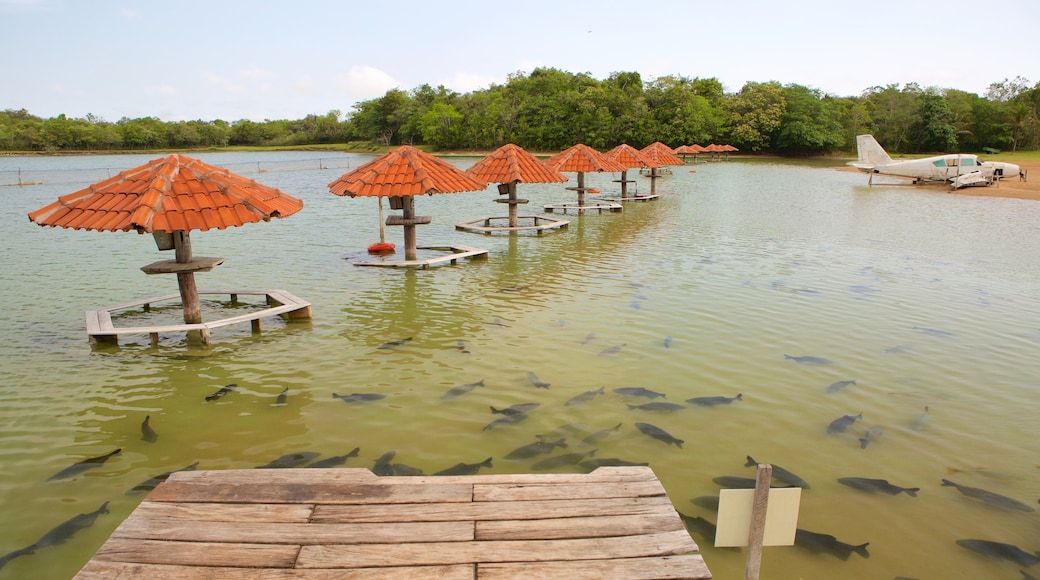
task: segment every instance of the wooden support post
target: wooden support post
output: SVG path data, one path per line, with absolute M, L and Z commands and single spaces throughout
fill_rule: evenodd
M 624 199 L 627 195 L 627 169 L 621 172 L 620 182 L 621 184 L 621 197 Z
M 417 260 L 416 226 L 413 223 L 406 223 L 404 227 L 405 260 Z M 414 196 L 402 196 L 403 210 L 403 217 L 407 220 L 415 217 Z
M 149 333 L 150 339 L 150 343 L 153 348 L 155 348 L 159 346 L 159 334 L 157 333 Z
M 197 324 L 202 322 L 200 303 L 193 271 L 177 273 L 178 285 L 182 302 L 184 322 L 188 324 Z M 190 263 L 192 251 L 189 233 L 184 231 L 176 231 L 173 235 L 175 246 L 175 258 L 177 263 Z
M 250 321 L 252 334 L 260 334 L 261 332 L 260 319 L 254 319 Z
M 769 464 L 758 464 L 757 476 L 748 539 L 748 546 L 749 550 L 746 563 L 745 580 L 759 580 L 760 573 L 766 514 L 773 467 Z
M 577 174 L 577 182 L 578 202 L 578 206 L 581 207 L 585 205 L 585 197 L 584 176 L 584 172 L 579 171 Z
M 234 293 L 230 293 L 230 301 L 233 306 L 237 305 L 238 303 L 238 294 Z
M 508 184 L 508 193 L 510 201 L 508 211 L 508 223 L 510 228 L 514 228 L 518 227 L 518 206 L 516 202 L 517 200 L 517 185 L 515 181 Z

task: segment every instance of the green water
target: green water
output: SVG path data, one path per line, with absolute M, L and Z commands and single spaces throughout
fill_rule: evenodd
M 870 559 L 854 555 L 847 561 L 795 547 L 766 549 L 763 578 L 1020 578 L 1014 563 L 986 558 L 955 545 L 958 538 L 981 538 L 1040 550 L 1040 514 L 997 509 L 939 485 L 944 478 L 1039 505 L 1040 427 L 1036 390 L 1040 367 L 1040 202 L 947 195 L 942 190 L 866 186 L 865 176 L 810 164 L 725 162 L 678 169 L 658 182 L 659 201 L 626 205 L 624 213 L 572 217 L 569 229 L 543 235 L 487 236 L 455 231 L 455 223 L 504 212 L 494 191 L 420 197 L 415 207 L 434 221 L 418 229 L 419 244 L 460 243 L 489 249 L 489 259 L 421 271 L 355 267 L 367 245 L 378 240 L 376 201 L 331 196 L 325 185 L 368 158 L 347 156 L 323 161 L 308 153 L 198 155 L 305 200 L 305 210 L 286 219 L 191 235 L 195 255 L 226 257 L 225 264 L 197 278 L 202 289 L 281 288 L 314 304 L 311 324 L 264 321 L 264 334 L 251 337 L 248 325 L 218 329 L 209 348 L 190 346 L 171 334 L 154 350 L 146 337 L 124 337 L 119 347 L 90 348 L 83 327 L 83 311 L 177 291 L 173 277 L 145 276 L 138 267 L 166 257 L 147 236 L 40 228 L 25 213 L 153 156 L 0 159 L 0 184 L 34 181 L 37 185 L 0 187 L 6 210 L 0 218 L 3 270 L 0 280 L 0 426 L 0 554 L 26 546 L 66 519 L 110 501 L 111 512 L 64 544 L 13 560 L 0 571 L 0 578 L 68 578 L 76 572 L 143 497 L 125 491 L 159 473 L 199 462 L 199 469 L 251 468 L 300 450 L 336 456 L 361 447 L 346 467 L 370 467 L 383 452 L 396 450 L 395 461 L 432 473 L 458 463 L 494 458 L 492 472 L 527 472 L 534 460 L 504 460 L 504 454 L 564 425 L 576 423 L 587 433 L 621 424 L 619 431 L 596 445 L 596 456 L 649 462 L 680 512 L 716 519 L 689 499 L 719 492 L 713 476 L 754 476 L 744 457 L 783 466 L 813 484 L 802 496 L 799 526 L 853 544 L 869 543 Z M 743 394 L 743 400 L 721 408 L 688 407 L 668 415 L 627 408 L 648 401 L 614 394 L 620 386 L 652 389 L 681 404 L 690 397 Z M 542 204 L 575 201 L 568 184 L 519 186 L 525 213 L 539 213 Z M 694 534 L 716 578 L 741 577 L 746 554 L 719 550 Z M 919 487 L 918 497 L 865 494 L 835 481 L 846 476 L 883 478 L 903 487 Z M 523 423 L 483 430 L 494 418 L 488 407 L 540 402 Z M 119 448 L 123 454 L 73 479 L 44 482 L 64 466 Z M 686 441 L 681 449 L 646 437 L 633 426 L 642 420 Z M 840 436 L 825 433 L 833 418 L 862 412 L 864 418 Z M 453 386 L 482 380 L 486 385 L 449 401 L 440 397 Z M 381 400 L 347 405 L 331 394 L 380 393 Z M 610 192 L 617 175 L 587 175 L 586 185 Z M 783 355 L 825 356 L 833 364 L 805 366 Z M 140 424 L 147 414 L 159 438 L 154 444 L 141 440 Z M 606 393 L 582 404 L 564 405 L 575 395 L 603 387 Z M 857 439 L 877 424 L 885 433 L 863 450 Z M 232 382 L 238 389 L 213 403 L 204 398 Z M 851 379 L 857 384 L 827 394 L 830 383 Z M 584 451 L 579 435 L 568 435 L 569 451 Z M 402 244 L 400 228 L 387 227 L 387 239 Z M 530 371 L 551 387 L 539 390 L 528 379 Z M 380 349 L 383 343 L 410 337 L 400 348 Z M 287 405 L 275 406 L 277 394 L 288 387 Z M 649 179 L 637 176 L 639 192 L 649 191 Z M 911 428 L 927 405 L 927 420 Z

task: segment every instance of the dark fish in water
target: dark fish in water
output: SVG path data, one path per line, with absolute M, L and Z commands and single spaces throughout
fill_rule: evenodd
M 667 402 L 652 402 L 640 405 L 627 405 L 629 410 L 640 410 L 662 412 L 672 412 L 687 408 L 683 405 Z
M 712 544 L 715 542 L 717 528 L 715 524 L 699 516 L 690 516 L 677 511 L 684 525 L 689 532 L 697 534 L 707 543 Z M 720 549 L 739 552 L 741 548 L 735 547 L 725 547 Z
M 400 339 L 388 342 L 382 344 L 377 348 L 382 349 L 391 349 L 395 347 L 403 345 L 411 341 L 414 337 L 408 337 L 406 338 Z
M 831 554 L 843 560 L 848 560 L 853 551 L 865 559 L 871 557 L 866 548 L 870 542 L 856 546 L 842 542 L 831 535 L 817 533 L 801 529 L 796 529 L 795 544 L 814 552 Z
M 742 394 L 738 393 L 739 394 L 733 397 L 717 396 L 697 397 L 685 400 L 688 403 L 700 406 L 711 406 L 728 405 L 735 401 L 742 401 Z
M 407 476 L 412 477 L 425 475 L 422 469 L 406 465 L 406 464 L 395 463 L 392 466 L 393 475 L 398 476 Z
M 671 336 L 666 336 L 663 341 L 663 344 L 665 348 L 670 348 L 670 346 L 673 340 Z
M 735 476 L 720 476 L 712 479 L 712 482 L 726 489 L 755 489 L 757 481 L 756 478 L 751 478 Z
M 140 427 L 142 435 L 142 439 L 148 442 L 154 442 L 158 440 L 158 435 L 150 425 L 150 416 L 146 416 L 142 423 Z
M 343 464 L 350 458 L 357 457 L 361 448 L 357 447 L 350 452 L 344 455 L 334 456 L 306 465 L 307 468 L 332 468 Z
M 912 329 L 921 331 L 934 336 L 947 338 L 956 336 L 954 334 L 947 331 L 931 328 L 914 326 Z
M 479 381 L 472 383 L 458 385 L 450 389 L 441 396 L 441 400 L 451 399 L 471 391 L 477 387 L 483 387 L 485 384 L 484 378 Z
M 257 467 L 257 469 L 288 468 L 293 468 L 301 466 L 319 456 L 320 452 L 300 452 L 283 455 L 267 464 Z
M 772 464 L 772 477 L 777 480 L 795 487 L 799 487 L 805 489 L 810 489 L 811 487 L 805 480 L 789 471 L 775 464 Z M 749 454 L 746 459 L 745 467 L 756 467 L 760 464 L 754 460 Z
M 34 555 L 37 548 L 37 544 L 33 544 L 8 553 L 1 557 L 0 558 L 0 570 L 9 562 L 15 558 L 25 555 Z
M 845 432 L 847 428 L 857 420 L 862 419 L 862 413 L 854 416 L 852 415 L 845 415 L 831 422 L 827 429 L 827 434 L 835 434 Z
M 925 406 L 923 412 L 916 417 L 911 425 L 911 429 L 916 431 L 920 429 L 925 423 L 929 416 L 929 407 Z
M 47 481 L 66 479 L 80 474 L 90 469 L 98 468 L 110 458 L 121 454 L 121 449 L 117 449 L 109 453 L 101 456 L 86 459 L 65 468 L 48 478 Z
M 60 524 L 46 533 L 36 542 L 35 546 L 37 549 L 49 546 L 62 544 L 79 531 L 88 527 L 92 526 L 99 515 L 110 513 L 107 507 L 110 502 L 106 501 L 96 511 L 83 514 L 79 514 Z
M 393 475 L 393 468 L 390 462 L 396 454 L 396 451 L 392 450 L 385 453 L 376 460 L 371 470 L 376 476 L 388 476 Z
M 492 466 L 492 457 L 489 457 L 482 462 L 469 464 L 461 462 L 451 467 L 433 474 L 435 475 L 475 475 L 482 467 L 491 468 Z
M 896 495 L 900 493 L 905 493 L 911 497 L 915 497 L 920 488 L 905 488 L 894 485 L 883 479 L 876 479 L 856 477 L 837 478 L 839 483 L 862 491 L 883 493 L 891 495 Z
M 126 492 L 125 495 L 130 495 L 147 492 L 153 489 L 160 483 L 167 480 L 174 471 L 173 471 L 160 474 L 142 482 Z M 199 463 L 196 461 L 194 463 L 176 471 L 192 471 L 196 469 Z
M 500 318 L 496 317 L 490 322 L 487 322 L 487 324 L 492 325 L 504 327 L 508 327 L 508 325 L 504 324 Z
M 711 496 L 710 494 L 705 496 L 700 496 L 690 499 L 691 503 L 700 507 L 714 511 L 718 511 L 720 499 L 718 495 Z
M 207 401 L 214 401 L 224 396 L 230 392 L 236 390 L 238 384 L 230 384 L 222 387 L 218 390 L 210 395 L 206 396 L 205 399 Z
M 353 393 L 349 395 L 340 395 L 334 392 L 331 397 L 342 400 L 346 403 L 350 403 L 362 401 L 371 401 L 385 398 L 385 395 L 376 393 Z
M 540 406 L 540 403 L 523 403 L 521 404 L 515 404 L 502 409 L 498 409 L 493 406 L 490 407 L 492 413 L 495 414 L 512 415 L 525 414 L 534 409 Z
M 850 380 L 843 380 L 835 382 L 828 386 L 826 390 L 827 393 L 833 393 L 843 389 L 848 386 L 856 384 L 856 379 Z
M 275 404 L 277 406 L 282 406 L 286 405 L 287 399 L 288 387 L 285 387 L 277 396 Z
M 577 464 L 587 457 L 592 458 L 597 450 L 595 449 L 585 453 L 571 453 L 550 457 L 537 462 L 531 465 L 531 469 L 537 471 L 549 470 L 565 466 L 573 465 Z
M 638 422 L 634 424 L 642 433 L 667 444 L 673 444 L 682 449 L 683 440 L 675 438 L 664 430 L 656 426 L 646 423 Z
M 484 431 L 494 429 L 503 426 L 516 424 L 528 418 L 528 413 L 516 413 L 514 414 L 508 414 L 501 417 L 484 426 L 482 430 Z
M 615 426 L 616 427 L 600 430 L 585 437 L 582 442 L 589 445 L 599 442 L 609 436 L 610 434 L 618 432 L 621 426 L 621 422 Z
M 599 356 L 608 356 L 616 353 L 623 348 L 627 346 L 627 342 L 622 344 L 613 346 L 600 351 Z
M 571 398 L 571 399 L 564 403 L 565 406 L 575 404 L 586 402 L 594 398 L 595 397 L 604 393 L 604 387 L 600 387 L 599 389 L 587 391 Z
M 568 448 L 564 438 L 561 438 L 554 441 L 538 441 L 520 447 L 505 455 L 504 459 L 522 459 L 534 457 L 538 455 L 551 453 L 557 447 Z
M 1040 554 L 1034 555 L 1023 550 L 1014 545 L 985 540 L 975 539 L 960 539 L 955 542 L 961 546 L 987 556 L 995 558 L 1009 560 L 1021 566 L 1030 567 L 1040 563 Z
M 630 303 L 630 305 L 633 309 L 638 310 L 641 308 L 641 304 L 637 301 L 634 301 Z
M 666 398 L 665 394 L 638 387 L 625 387 L 613 389 L 613 392 L 626 396 L 638 396 L 650 398 L 658 398 L 656 397 Z
M 594 458 L 580 462 L 580 465 L 586 469 L 593 470 L 599 467 L 611 467 L 634 466 L 648 466 L 649 462 L 634 462 L 616 458 Z
M 595 333 L 590 333 L 579 343 L 583 345 L 587 344 L 592 341 L 596 337 Z
M 964 495 L 998 507 L 1029 512 L 1035 511 L 1035 508 L 1012 498 L 982 489 L 961 485 L 946 479 L 941 479 L 941 486 L 953 486 Z
M 907 352 L 913 349 L 912 345 L 903 344 L 899 345 L 885 349 L 883 353 L 890 354 L 898 354 Z
M 542 388 L 547 389 L 550 387 L 550 383 L 545 382 L 539 379 L 537 375 L 533 372 L 528 372 L 527 377 L 531 384 L 538 388 Z
M 832 364 L 831 360 L 824 358 L 812 356 L 793 356 L 785 354 L 784 355 L 785 360 L 792 360 L 798 363 L 804 364 L 821 365 Z
M 456 348 L 459 352 L 469 354 L 470 352 L 464 342 L 464 341 L 459 340 L 456 344 Z
M 587 430 L 587 424 L 574 422 L 559 426 L 547 434 L 539 435 L 535 436 L 541 440 L 554 439 L 568 435 L 576 435 Z
M 868 445 L 870 441 L 875 441 L 883 435 L 884 431 L 883 427 L 879 425 L 874 425 L 867 429 L 863 437 L 859 439 L 861 448 L 865 449 Z
M 518 292 L 523 290 L 529 287 L 528 285 L 521 285 L 517 286 L 507 287 L 500 289 L 500 292 Z

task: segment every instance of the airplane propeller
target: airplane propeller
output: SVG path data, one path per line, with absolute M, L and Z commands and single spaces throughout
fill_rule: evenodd
M 1025 182 L 1027 182 L 1027 170 L 1023 168 L 1020 172 L 1019 177 L 1020 177 L 1020 181 Z

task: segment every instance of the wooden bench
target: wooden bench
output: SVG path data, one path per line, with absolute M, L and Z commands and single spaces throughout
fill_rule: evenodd
M 457 244 L 437 246 L 417 246 L 418 250 L 444 251 L 451 253 L 430 258 L 411 260 L 395 260 L 375 261 L 355 262 L 354 266 L 410 267 L 420 267 L 427 270 L 430 266 L 446 263 L 455 264 L 462 258 L 481 258 L 486 259 L 488 255 L 488 250 Z

